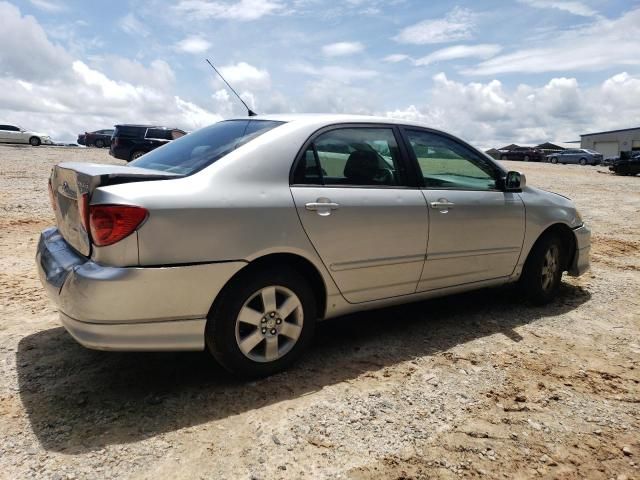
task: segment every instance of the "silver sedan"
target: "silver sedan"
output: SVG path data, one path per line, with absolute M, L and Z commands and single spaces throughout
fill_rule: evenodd
M 59 308 L 61 322 L 77 341 L 90 348 L 109 350 L 207 350 L 230 371 L 247 376 L 269 375 L 290 365 L 307 347 L 317 321 L 357 311 L 408 302 L 480 288 L 518 282 L 530 300 L 541 305 L 554 299 L 564 272 L 579 276 L 589 268 L 590 233 L 572 202 L 566 197 L 527 186 L 524 175 L 506 169 L 462 140 L 417 123 L 370 117 L 326 115 L 279 115 L 228 120 L 206 127 L 149 153 L 127 166 L 63 163 L 53 168 L 49 188 L 58 225 L 42 232 L 36 255 L 42 283 Z

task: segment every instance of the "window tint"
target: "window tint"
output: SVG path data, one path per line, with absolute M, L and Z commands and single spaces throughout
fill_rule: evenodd
M 144 136 L 147 129 L 146 127 L 128 126 L 117 126 L 115 132 L 115 134 L 121 137 L 135 138 Z
M 444 189 L 491 190 L 496 188 L 495 178 L 498 176 L 499 170 L 478 154 L 465 146 L 447 137 L 431 132 L 408 130 L 407 135 L 411 147 L 417 159 L 426 187 L 431 188 Z
M 208 166 L 237 148 L 269 130 L 281 125 L 283 122 L 260 120 L 231 120 L 217 123 L 184 136 L 148 153 L 128 165 L 188 175 Z M 252 133 L 246 134 L 250 123 L 255 123 L 260 125 L 251 125 Z
M 156 139 L 171 140 L 172 138 L 171 134 L 171 130 L 155 128 L 149 128 L 146 133 L 145 138 Z
M 18 127 L 9 125 L 0 125 L 0 130 L 10 131 L 14 131 L 19 132 L 20 130 Z
M 8 126 L 6 125 L 0 125 L 0 130 L 6 130 L 4 131 L 8 130 Z
M 345 128 L 330 131 L 318 136 L 304 154 L 294 173 L 294 183 L 303 184 L 345 185 L 356 186 L 392 186 L 405 184 L 401 167 L 399 150 L 392 128 Z

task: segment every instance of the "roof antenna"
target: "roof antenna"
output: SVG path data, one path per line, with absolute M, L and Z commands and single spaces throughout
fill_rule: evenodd
M 217 74 L 224 82 L 246 108 L 248 112 L 248 116 L 256 116 L 257 114 L 250 109 L 240 96 L 233 88 L 225 79 L 212 63 L 208 60 L 210 59 L 205 59 L 206 61 L 213 69 Z

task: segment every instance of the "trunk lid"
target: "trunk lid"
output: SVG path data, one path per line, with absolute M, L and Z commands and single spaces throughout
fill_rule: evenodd
M 113 165 L 67 162 L 55 166 L 52 170 L 50 181 L 51 192 L 55 205 L 55 212 L 58 229 L 67 242 L 82 255 L 89 256 L 91 252 L 91 240 L 88 231 L 88 210 L 92 193 L 96 188 L 103 186 L 141 181 L 162 180 L 180 177 L 181 175 L 148 169 L 134 167 Z

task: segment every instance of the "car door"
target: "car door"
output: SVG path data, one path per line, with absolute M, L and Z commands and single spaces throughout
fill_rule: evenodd
M 9 141 L 7 137 L 8 137 L 8 129 L 7 131 L 8 126 L 6 125 L 0 125 L 0 142 L 7 142 Z
M 578 162 L 579 152 L 575 150 L 569 150 L 564 158 L 565 163 L 571 164 L 572 163 L 576 163 Z
M 347 125 L 330 127 L 315 134 L 306 144 L 297 160 L 292 179 L 291 190 L 300 220 L 307 235 L 345 299 L 352 304 L 414 293 L 424 264 L 428 232 L 428 213 L 425 200 L 413 177 L 413 187 L 406 166 L 406 159 L 397 140 L 398 130 L 387 125 Z
M 525 212 L 523 203 L 518 193 L 501 191 L 497 188 L 503 173 L 496 165 L 474 149 L 452 137 L 436 132 L 406 127 L 403 131 L 409 152 L 422 177 L 424 194 L 430 211 L 429 236 L 426 261 L 417 291 L 425 291 L 509 276 L 513 273 L 522 249 L 525 229 Z
M 23 143 L 22 134 L 19 128 L 15 126 L 11 125 L 3 125 L 4 129 L 2 133 L 3 137 L 3 142 L 12 143 Z

